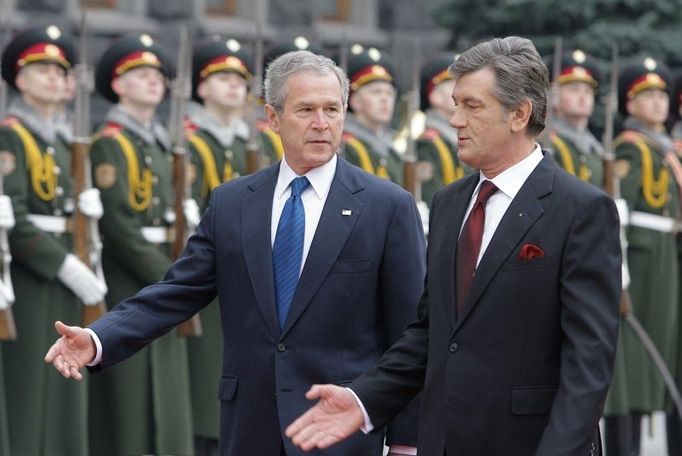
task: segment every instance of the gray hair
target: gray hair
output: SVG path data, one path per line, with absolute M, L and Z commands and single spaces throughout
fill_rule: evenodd
M 342 92 L 344 109 L 347 109 L 349 82 L 346 73 L 329 58 L 312 53 L 308 51 L 301 50 L 286 53 L 271 62 L 267 67 L 264 87 L 265 101 L 278 112 L 282 112 L 287 93 L 287 81 L 291 76 L 302 73 L 311 74 L 320 76 L 333 75 L 338 79 Z
M 545 127 L 549 86 L 549 72 L 532 42 L 524 38 L 512 36 L 504 38 L 498 38 L 478 44 L 465 52 L 448 69 L 455 79 L 463 75 L 475 72 L 484 68 L 492 69 L 496 77 L 496 99 L 509 111 L 517 107 L 522 103 L 528 100 L 532 103 L 532 110 L 527 129 L 528 133 L 537 136 Z

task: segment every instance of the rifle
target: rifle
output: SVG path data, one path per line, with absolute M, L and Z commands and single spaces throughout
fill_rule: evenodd
M 187 176 L 189 154 L 185 140 L 184 121 L 186 104 L 191 95 L 191 47 L 189 41 L 189 34 L 187 26 L 183 25 L 180 29 L 180 43 L 178 53 L 178 66 L 176 75 L 171 84 L 171 94 L 169 124 L 169 130 L 172 142 L 174 197 L 174 208 L 176 216 L 174 224 L 175 237 L 173 243 L 173 259 L 177 259 L 181 254 L 190 235 L 184 211 L 184 204 L 187 198 L 191 196 L 191 184 Z M 202 332 L 201 319 L 197 313 L 178 326 L 177 331 L 179 336 L 201 336 Z
M 11 254 L 9 248 L 7 229 L 0 229 L 0 330 L 0 340 L 15 340 L 17 337 L 17 331 L 11 307 L 15 300 L 14 292 L 10 274 Z M 3 29 L 2 35 L 3 47 L 9 40 L 11 33 L 10 9 L 5 1 L 0 12 L 2 16 L 0 25 Z M 0 77 L 0 112 L 4 118 L 7 105 L 7 86 L 4 80 Z M 4 195 L 3 186 L 3 175 L 0 171 L 0 195 Z M 5 167 L 0 163 L 0 170 Z
M 249 126 L 249 136 L 246 148 L 246 170 L 247 174 L 252 174 L 258 171 L 261 167 L 261 147 L 260 132 L 257 125 L 257 114 L 259 107 L 259 102 L 262 91 L 261 83 L 263 76 L 263 37 L 262 24 L 263 18 L 259 6 L 261 2 L 256 2 L 256 16 L 255 27 L 256 35 L 254 45 L 254 74 L 251 80 L 249 99 L 247 102 L 247 122 Z
M 604 161 L 605 191 L 616 201 L 620 199 L 620 183 L 614 167 L 615 157 L 613 146 L 614 124 L 615 115 L 617 111 L 618 95 L 617 91 L 619 54 L 618 46 L 614 43 L 612 47 L 612 56 L 609 92 L 606 98 L 605 109 L 605 128 L 602 141 L 604 146 Z M 632 301 L 629 291 L 626 287 L 622 292 L 620 304 L 620 311 L 621 315 L 638 339 L 659 372 L 663 381 L 667 388 L 678 415 L 682 420 L 682 396 L 669 369 L 656 346 L 647 332 L 634 314 L 632 308 Z M 627 269 L 627 240 L 625 234 L 625 226 L 621 221 L 621 246 L 623 258 L 623 263 Z
M 551 149 L 551 130 L 555 114 L 554 113 L 554 103 L 558 102 L 559 94 L 559 78 L 561 74 L 562 50 L 562 37 L 557 37 L 555 41 L 552 67 L 552 81 L 547 106 L 547 110 L 545 126 L 540 142 L 543 148 L 547 149 Z
M 90 136 L 90 96 L 94 88 L 94 79 L 92 70 L 87 62 L 87 44 L 86 13 L 84 9 L 81 17 L 79 47 L 79 61 L 75 68 L 76 85 L 74 123 L 74 138 L 71 145 L 72 155 L 71 166 L 75 197 L 92 187 L 91 172 L 89 153 L 91 143 Z M 101 259 L 102 244 L 99 234 L 98 221 L 85 216 L 76 206 L 74 216 L 73 239 L 73 250 L 75 255 L 85 264 L 92 269 L 100 279 L 104 280 Z M 94 305 L 82 305 L 82 326 L 87 326 L 102 316 L 107 312 L 106 302 L 102 301 Z
M 413 43 L 414 48 L 413 55 L 412 78 L 411 82 L 412 86 L 410 92 L 407 96 L 405 115 L 406 122 L 404 127 L 405 135 L 404 172 L 404 188 L 413 195 L 417 202 L 422 201 L 421 190 L 421 183 L 428 178 L 428 174 L 430 170 L 430 164 L 417 162 L 416 139 L 421 133 L 422 127 L 417 127 L 417 118 L 423 114 L 419 111 L 420 103 L 420 78 L 421 62 L 419 57 L 421 54 L 421 41 L 420 37 L 416 36 Z

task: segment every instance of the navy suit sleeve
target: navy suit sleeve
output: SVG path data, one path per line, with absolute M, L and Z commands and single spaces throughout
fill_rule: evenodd
M 107 368 L 133 355 L 138 351 L 199 311 L 214 299 L 216 293 L 215 254 L 213 241 L 214 201 L 212 201 L 204 215 L 195 235 L 191 237 L 181 257 L 173 263 L 162 281 L 144 288 L 138 294 L 121 302 L 111 311 L 90 326 L 101 340 L 103 349 L 102 362 L 89 370 L 96 372 Z
M 393 215 L 389 229 L 380 271 L 381 297 L 383 316 L 387 330 L 386 347 L 390 346 L 398 340 L 409 323 L 417 318 L 417 305 L 421 296 L 426 272 L 426 260 L 425 243 L 421 220 L 413 198 L 407 193 L 402 193 Z M 390 424 L 387 429 L 387 444 L 409 445 L 416 446 L 417 440 L 417 422 L 420 403 L 417 399 L 410 404 Z
M 601 195 L 579 213 L 574 220 L 566 242 L 562 258 L 560 291 L 561 307 L 561 326 L 564 338 L 561 350 L 561 371 L 558 390 L 553 403 L 548 423 L 536 452 L 536 456 L 561 456 L 589 454 L 589 446 L 599 421 L 607 392 L 611 381 L 619 321 L 619 310 L 618 306 L 621 289 L 620 267 L 621 257 L 618 216 L 613 201 L 605 195 Z

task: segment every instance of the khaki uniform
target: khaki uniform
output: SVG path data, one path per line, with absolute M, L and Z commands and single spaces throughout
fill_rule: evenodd
M 92 145 L 91 156 L 94 184 L 101 192 L 104 214 L 99 223 L 103 244 L 102 262 L 109 289 L 106 301 L 110 308 L 147 286 L 161 280 L 170 264 L 171 228 L 174 217 L 172 209 L 171 157 L 167 133 L 157 122 L 151 130 L 142 127 L 117 104 L 109 111 L 106 124 L 97 135 Z M 92 454 L 117 456 L 124 455 L 157 454 L 193 455 L 190 397 L 186 341 L 172 331 L 153 342 L 127 361 L 91 378 L 91 428 L 90 441 Z
M 4 181 L 4 192 L 11 197 L 17 223 L 8 237 L 12 256 L 11 273 L 16 299 L 13 309 L 19 340 L 3 343 L 3 370 L 9 425 L 9 442 L 13 455 L 60 456 L 87 455 L 87 379 L 81 382 L 65 379 L 42 361 L 46 351 L 55 339 L 54 320 L 60 320 L 69 325 L 80 324 L 82 306 L 74 294 L 57 279 L 57 273 L 72 245 L 71 235 L 66 230 L 66 218 L 74 209 L 70 177 L 71 153 L 56 133 L 54 126 L 38 116 L 30 107 L 19 102 L 9 109 L 9 117 L 0 129 L 0 151 L 7 166 Z

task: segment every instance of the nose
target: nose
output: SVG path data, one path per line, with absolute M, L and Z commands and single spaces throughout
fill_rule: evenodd
M 464 116 L 459 112 L 459 109 L 455 108 L 449 122 L 452 127 L 457 129 L 462 128 L 466 124 Z
M 324 130 L 328 128 L 328 123 L 324 113 L 322 109 L 319 109 L 315 111 L 312 121 L 312 125 L 314 129 L 320 130 Z

